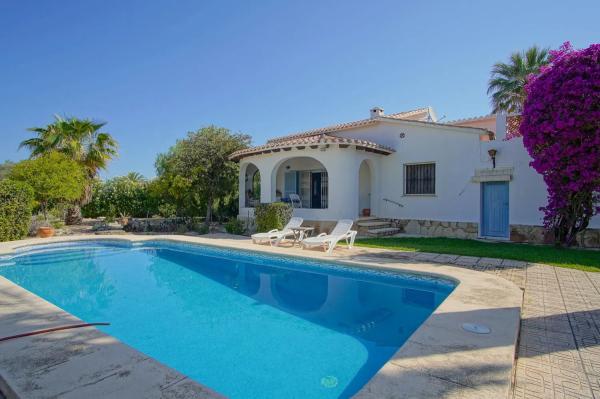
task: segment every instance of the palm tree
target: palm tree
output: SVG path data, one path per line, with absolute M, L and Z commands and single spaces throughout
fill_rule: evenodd
M 520 113 L 526 96 L 524 89 L 525 84 L 529 75 L 539 73 L 541 67 L 548 63 L 548 48 L 541 49 L 536 46 L 534 46 L 522 52 L 516 52 L 511 55 L 508 63 L 497 62 L 492 69 L 487 92 L 491 97 L 491 102 L 494 113 L 501 111 L 509 113 Z
M 141 183 L 146 181 L 145 177 L 141 174 L 137 172 L 129 172 L 126 176 L 128 179 L 134 182 L 139 182 Z
M 91 200 L 92 188 L 92 183 L 101 169 L 106 169 L 108 162 L 116 156 L 118 144 L 110 134 L 99 131 L 104 127 L 105 123 L 96 122 L 88 119 L 66 118 L 55 116 L 55 121 L 45 127 L 35 127 L 27 130 L 34 132 L 38 136 L 22 141 L 19 148 L 25 147 L 31 151 L 30 157 L 34 158 L 45 154 L 51 151 L 57 151 L 67 155 L 81 164 L 85 171 L 87 179 L 84 195 L 76 206 L 72 208 L 66 219 L 67 223 L 81 221 L 80 206 L 86 204 Z

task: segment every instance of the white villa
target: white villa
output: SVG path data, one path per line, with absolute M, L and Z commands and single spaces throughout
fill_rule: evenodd
M 519 137 L 506 141 L 506 116 L 501 114 L 469 119 L 440 123 L 431 107 L 386 115 L 382 108 L 371 108 L 369 118 L 270 139 L 266 144 L 236 152 L 230 158 L 240 162 L 239 188 L 240 192 L 239 218 L 253 217 L 253 207 L 258 203 L 294 200 L 294 215 L 303 217 L 306 223 L 325 230 L 339 219 L 355 219 L 362 233 L 374 235 L 404 233 L 469 238 L 478 237 L 517 241 L 543 242 L 547 239 L 541 226 L 543 215 L 539 208 L 546 203 L 546 189 L 542 178 L 529 165 L 530 159 Z M 596 216 L 592 221 L 589 229 L 579 240 L 586 246 L 600 246 L 600 217 Z

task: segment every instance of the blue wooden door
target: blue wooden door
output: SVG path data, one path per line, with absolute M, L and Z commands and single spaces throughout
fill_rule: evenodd
M 484 182 L 481 187 L 482 191 L 482 223 L 481 236 L 507 238 L 509 235 L 509 189 L 508 182 Z

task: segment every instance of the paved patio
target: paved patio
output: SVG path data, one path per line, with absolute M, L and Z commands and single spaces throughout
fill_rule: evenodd
M 512 398 L 600 398 L 600 274 L 550 266 L 508 260 L 422 253 L 381 251 L 377 254 L 365 248 L 359 248 L 360 254 L 345 253 L 350 257 L 371 256 L 390 258 L 416 259 L 450 264 L 497 275 L 511 281 L 524 290 L 524 297 L 519 344 Z

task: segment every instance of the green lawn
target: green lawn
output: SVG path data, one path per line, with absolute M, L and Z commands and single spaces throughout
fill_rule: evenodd
M 570 249 L 563 249 L 550 246 L 510 243 L 486 242 L 472 240 L 445 238 L 389 237 L 391 238 L 371 238 L 359 239 L 355 242 L 357 246 L 392 249 L 407 251 L 439 253 L 481 257 L 500 258 L 539 263 L 568 268 L 572 268 L 587 271 L 600 272 L 600 251 L 596 250 Z

